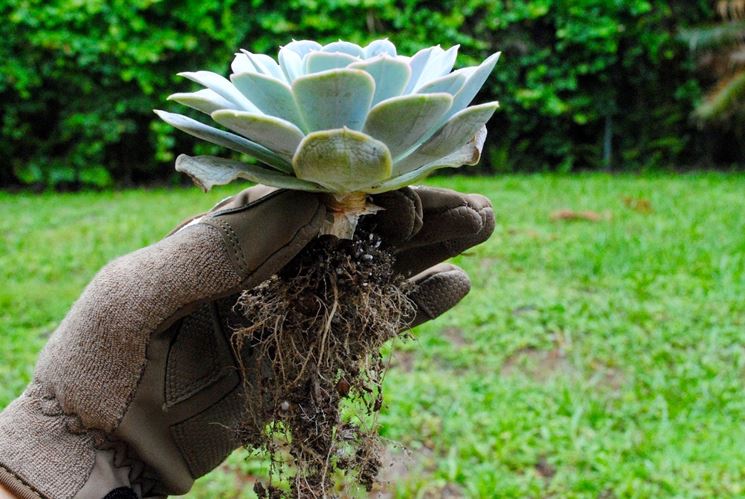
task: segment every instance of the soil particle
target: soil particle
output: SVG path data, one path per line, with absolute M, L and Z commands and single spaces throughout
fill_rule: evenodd
M 535 465 L 535 469 L 541 477 L 549 481 L 555 476 L 556 472 L 556 468 L 550 464 L 545 456 L 540 456 L 538 460 Z

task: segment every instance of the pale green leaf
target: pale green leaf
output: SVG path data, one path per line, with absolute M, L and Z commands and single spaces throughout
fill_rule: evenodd
M 426 84 L 418 88 L 416 92 L 421 94 L 445 92 L 454 95 L 461 89 L 467 79 L 465 75 L 461 73 L 454 72 L 445 76 L 438 78 L 432 80 Z
M 394 159 L 407 151 L 424 135 L 435 127 L 440 118 L 449 108 L 452 102 L 452 96 L 445 93 L 436 94 L 413 94 L 395 97 L 384 101 L 373 107 L 368 115 L 363 130 L 367 134 L 385 143 Z
M 231 64 L 231 71 L 234 73 L 238 73 L 256 71 L 254 64 L 250 61 L 246 55 L 242 53 L 237 53 L 234 58 Z
M 381 182 L 390 177 L 391 171 L 391 157 L 386 145 L 362 133 L 347 129 L 327 130 L 311 133 L 303 140 L 293 161 L 293 166 L 297 177 L 323 186 L 331 191 L 340 193 L 360 191 L 370 186 Z
M 210 89 L 203 89 L 195 92 L 183 93 L 178 93 L 170 95 L 167 100 L 177 102 L 207 114 L 210 114 L 214 111 L 220 109 L 229 109 L 233 107 L 233 104 Z
M 287 78 L 287 81 L 291 83 L 295 79 L 303 74 L 303 59 L 298 53 L 286 47 L 282 47 L 279 52 L 278 56 L 280 65 Z
M 293 82 L 292 88 L 295 99 L 308 131 L 326 130 L 346 127 L 356 130 L 361 130 L 368 112 L 374 91 L 375 85 L 373 78 L 366 72 L 355 69 L 342 69 L 302 76 Z
M 451 108 L 445 116 L 446 119 L 465 108 L 469 105 L 484 84 L 499 59 L 501 52 L 497 52 L 489 57 L 478 66 L 474 68 L 463 68 L 469 71 L 458 70 L 467 75 L 467 79 L 463 86 L 455 96 L 453 104 Z
M 339 53 L 315 52 L 305 57 L 304 61 L 306 74 L 317 73 L 330 70 L 344 68 L 357 61 L 358 59 L 347 54 Z
M 228 159 L 210 156 L 201 156 L 193 157 L 183 154 L 177 158 L 175 166 L 177 171 L 185 173 L 191 177 L 195 184 L 206 192 L 216 185 L 225 185 L 239 178 L 273 187 L 319 192 L 325 189 L 311 182 L 303 181 L 292 176 L 280 173 L 257 166 Z
M 358 69 L 363 70 L 372 76 L 375 82 L 375 92 L 372 101 L 372 106 L 386 99 L 400 95 L 408 82 L 411 72 L 409 66 L 405 61 L 392 58 L 384 55 L 369 60 L 357 62 L 349 66 L 350 69 Z
M 498 107 L 498 102 L 490 102 L 465 109 L 455 115 L 431 137 L 410 154 L 400 160 L 396 161 L 395 170 L 397 174 L 406 173 L 430 162 L 446 156 L 459 149 L 472 140 L 479 130 L 491 117 Z
M 179 75 L 205 86 L 233 104 L 238 109 L 247 111 L 258 112 L 258 108 L 249 101 L 230 81 L 218 74 L 207 71 L 199 71 L 195 72 L 185 72 L 179 73 Z
M 391 57 L 396 57 L 397 53 L 395 45 L 387 39 L 383 39 L 379 40 L 376 40 L 372 42 L 364 48 L 365 56 L 366 58 L 370 58 L 381 55 L 387 55 Z
M 287 161 L 265 147 L 242 137 L 204 124 L 182 115 L 157 110 L 153 111 L 163 120 L 176 128 L 196 137 L 233 150 L 250 155 L 280 171 L 288 171 L 292 168 Z
M 303 122 L 295 101 L 291 88 L 286 84 L 272 77 L 254 72 L 231 75 L 231 79 L 236 88 L 241 91 L 262 113 L 281 118 L 294 124 L 301 128 L 304 128 Z
M 297 127 L 291 123 L 282 119 L 270 116 L 231 110 L 218 110 L 211 115 L 216 122 L 269 149 L 291 162 L 298 146 L 304 137 L 304 133 Z M 287 169 L 288 174 L 293 170 Z
M 486 127 L 482 126 L 470 141 L 459 149 L 452 153 L 442 158 L 432 161 L 409 172 L 394 177 L 365 191 L 372 194 L 395 190 L 411 185 L 425 178 L 438 169 L 459 167 L 463 165 L 474 165 L 478 163 L 487 134 Z
M 298 41 L 294 40 L 283 47 L 296 53 L 302 58 L 312 52 L 321 50 L 322 46 L 318 42 L 311 40 L 300 40 Z
M 342 53 L 350 55 L 359 58 L 364 57 L 364 53 L 363 49 L 359 46 L 353 43 L 339 40 L 339 41 L 330 43 L 324 46 L 322 49 L 323 52 L 332 53 Z
M 412 91 L 416 91 L 420 87 L 435 79 L 448 74 L 452 70 L 457 54 L 459 46 L 457 44 L 446 51 L 434 51 L 427 60 L 419 76 L 417 81 L 414 85 Z
M 254 54 L 241 48 L 241 51 L 249 60 L 255 68 L 256 72 L 270 76 L 281 82 L 286 82 L 285 74 L 279 64 L 270 56 L 263 54 Z
M 422 74 L 431 58 L 435 58 L 444 52 L 442 48 L 439 46 L 428 47 L 421 50 L 412 56 L 409 62 L 409 65 L 411 69 L 411 77 L 404 91 L 405 94 L 412 93 L 416 87 Z

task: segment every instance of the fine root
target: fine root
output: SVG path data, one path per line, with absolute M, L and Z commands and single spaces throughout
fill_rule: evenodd
M 326 497 L 332 494 L 335 476 L 347 474 L 368 490 L 372 489 L 380 464 L 377 431 L 374 420 L 382 405 L 382 383 L 385 367 L 380 352 L 381 345 L 405 330 L 414 313 L 414 307 L 408 296 L 407 282 L 393 270 L 394 256 L 380 247 L 381 241 L 376 235 L 364 233 L 351 240 L 339 240 L 331 236 L 320 237 L 292 261 L 281 273 L 242 295 L 236 305 L 250 322 L 250 326 L 234 331 L 233 344 L 241 360 L 247 396 L 245 417 L 240 429 L 241 442 L 248 448 L 267 450 L 272 462 L 272 477 L 269 484 L 257 484 L 255 490 L 260 497 Z M 275 485 L 275 474 L 280 476 L 286 471 L 289 475 L 289 491 Z

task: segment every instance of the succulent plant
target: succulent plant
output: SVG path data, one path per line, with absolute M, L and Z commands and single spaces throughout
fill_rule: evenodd
M 233 132 L 222 130 L 181 115 L 155 110 L 162 119 L 178 129 L 205 140 L 254 157 L 266 166 L 207 156 L 192 157 L 180 155 L 175 168 L 188 174 L 204 189 L 240 178 L 272 186 L 300 190 L 326 192 L 341 196 L 351 193 L 379 193 L 412 184 L 438 169 L 478 163 L 486 134 L 485 124 L 499 105 L 496 101 L 468 107 L 497 62 L 500 53 L 493 54 L 478 66 L 452 70 L 458 50 L 457 46 L 444 50 L 438 46 L 426 48 L 409 57 L 398 55 L 395 47 L 389 40 L 377 40 L 364 47 L 341 40 L 321 47 L 316 41 L 292 41 L 279 50 L 278 62 L 266 55 L 242 51 L 233 59 L 230 80 L 209 71 L 186 72 L 179 74 L 206 87 L 196 92 L 172 94 L 169 99 L 210 115 L 213 120 Z

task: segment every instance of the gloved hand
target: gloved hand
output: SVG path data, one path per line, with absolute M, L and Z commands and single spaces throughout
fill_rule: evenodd
M 326 212 L 317 195 L 255 187 L 227 200 L 157 243 L 112 261 L 97 274 L 57 329 L 41 353 L 32 382 L 0 415 L 0 483 L 20 498 L 116 498 L 155 497 L 188 492 L 194 480 L 218 466 L 238 445 L 234 432 L 243 411 L 243 386 L 229 342 L 231 331 L 227 325 L 241 319 L 231 310 L 239 291 L 253 287 L 278 271 L 316 236 Z M 432 319 L 455 305 L 470 290 L 467 276 L 458 267 L 438 263 L 486 239 L 495 227 L 491 207 L 484 197 L 428 188 L 406 189 L 375 196 L 375 203 L 387 209 L 368 219 L 397 254 L 397 269 L 418 282 L 413 300 L 417 306 L 416 324 Z

